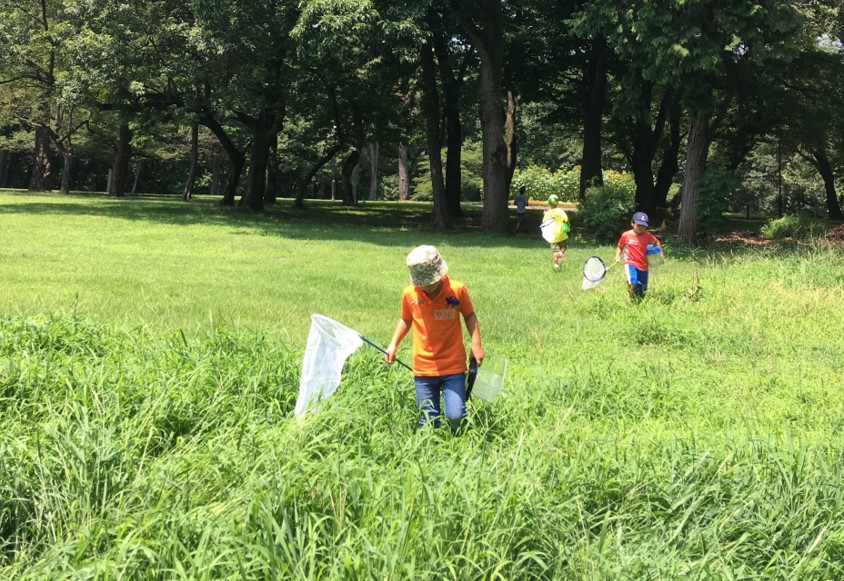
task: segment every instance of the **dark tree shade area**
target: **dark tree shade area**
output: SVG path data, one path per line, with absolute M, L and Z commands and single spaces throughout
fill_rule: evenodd
M 578 168 L 579 182 L 573 202 L 602 191 L 607 170 L 627 172 L 636 186 L 632 206 L 670 220 L 688 243 L 697 243 L 714 208 L 782 213 L 811 212 L 822 218 L 843 219 L 837 178 L 844 167 L 844 11 L 839 0 L 652 1 L 648 0 L 305 0 L 134 0 L 0 0 L 0 181 L 0 187 L 61 191 L 102 191 L 116 197 L 138 194 L 179 195 L 188 203 L 195 192 L 219 196 L 221 203 L 260 210 L 286 196 L 303 209 L 312 198 L 331 198 L 348 205 L 376 199 L 432 200 L 431 222 L 439 229 L 459 228 L 462 203 L 482 202 L 482 227 L 489 232 L 508 233 L 515 176 L 529 167 Z

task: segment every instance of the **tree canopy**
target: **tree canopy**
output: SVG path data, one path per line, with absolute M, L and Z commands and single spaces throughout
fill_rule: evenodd
M 350 206 L 363 199 L 357 192 L 361 179 L 369 179 L 370 198 L 404 198 L 421 178 L 433 184 L 416 192 L 433 200 L 432 222 L 441 229 L 454 227 L 462 203 L 481 195 L 484 230 L 509 232 L 508 202 L 515 170 L 533 165 L 578 167 L 580 201 L 602 183 L 606 169 L 629 171 L 635 181 L 634 207 L 661 216 L 675 212 L 680 237 L 696 244 L 702 231 L 700 207 L 731 203 L 755 160 L 779 151 L 778 176 L 786 162 L 815 177 L 800 192 L 829 218 L 842 218 L 836 176 L 844 164 L 844 142 L 839 111 L 844 95 L 844 11 L 837 1 L 746 0 L 724 3 L 713 0 L 475 0 L 471 2 L 358 0 L 137 0 L 41 0 L 0 2 L 0 150 L 0 184 L 39 190 L 54 188 L 61 174 L 61 191 L 104 188 L 118 197 L 131 186 L 173 192 L 179 179 L 221 193 L 221 203 L 261 210 L 279 196 L 293 197 L 301 208 L 309 197 L 334 195 Z M 781 192 L 775 204 L 757 179 L 757 206 L 781 213 L 787 205 Z M 173 177 L 146 185 L 141 162 L 157 164 Z M 462 157 L 479 148 L 482 162 L 477 175 Z

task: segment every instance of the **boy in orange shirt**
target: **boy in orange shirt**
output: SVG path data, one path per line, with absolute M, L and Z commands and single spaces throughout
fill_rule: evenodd
M 389 364 L 395 361 L 398 346 L 409 331 L 413 330 L 412 361 L 415 384 L 417 407 L 421 412 L 419 422 L 420 426 L 431 420 L 435 426 L 440 426 L 441 396 L 445 406 L 445 415 L 454 431 L 465 416 L 465 393 L 466 355 L 460 321 L 461 314 L 471 339 L 471 357 L 481 365 L 484 356 L 477 317 L 466 286 L 459 282 L 450 280 L 447 275 L 448 266 L 435 247 L 424 245 L 416 248 L 406 257 L 412 284 L 403 290 L 400 317 L 389 345 L 385 352 L 385 359 Z

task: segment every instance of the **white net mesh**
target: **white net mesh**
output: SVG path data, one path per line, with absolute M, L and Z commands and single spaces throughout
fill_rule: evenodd
M 472 396 L 485 401 L 492 401 L 503 388 L 506 371 L 508 363 L 506 358 L 493 355 L 489 351 L 485 351 L 483 363 L 478 369 L 477 374 L 472 393 Z
M 558 228 L 556 222 L 554 218 L 550 218 L 545 220 L 540 224 L 540 228 L 543 239 L 552 244 L 557 234 Z
M 603 261 L 598 256 L 593 256 L 588 258 L 584 264 L 583 271 L 583 276 L 591 281 L 598 282 L 606 275 L 607 269 Z
M 343 366 L 346 359 L 362 345 L 361 337 L 357 332 L 331 319 L 318 314 L 313 314 L 303 361 L 298 399 L 293 414 L 297 416 L 303 413 L 310 401 L 331 396 L 339 385 Z
M 582 290 L 586 290 L 592 288 L 601 282 L 606 274 L 607 269 L 603 261 L 598 256 L 591 256 L 585 261 L 583 269 Z

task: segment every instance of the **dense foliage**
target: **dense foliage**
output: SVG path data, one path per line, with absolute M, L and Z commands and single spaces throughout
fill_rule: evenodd
M 551 195 L 557 195 L 561 201 L 572 203 L 578 200 L 579 190 L 580 168 L 575 166 L 570 168 L 562 166 L 555 171 L 542 167 L 533 166 L 515 171 L 510 191 L 511 197 L 515 196 L 521 187 L 525 186 L 527 195 L 531 198 L 539 200 L 545 200 Z
M 635 176 L 635 207 L 648 211 L 679 208 L 681 234 L 691 243 L 705 237 L 724 209 L 738 206 L 777 215 L 807 210 L 820 217 L 842 219 L 837 177 L 844 163 L 840 108 L 844 100 L 841 4 L 833 0 L 718 3 L 544 0 L 400 1 L 172 1 L 39 0 L 28 3 L 0 1 L 0 75 L 0 187 L 142 193 L 212 192 L 231 206 L 236 197 L 256 211 L 282 196 L 307 199 L 335 197 L 352 206 L 364 198 L 433 200 L 435 223 L 444 230 L 463 214 L 459 202 L 483 200 L 485 229 L 507 233 L 506 200 L 519 185 L 527 185 L 539 199 L 553 191 L 567 201 L 582 201 L 589 186 L 599 186 L 608 168 Z M 684 180 L 678 201 L 668 198 Z
M 817 220 L 809 218 L 802 218 L 795 216 L 784 216 L 784 217 L 771 220 L 763 225 L 760 232 L 763 236 L 773 239 L 791 238 L 800 239 L 806 239 L 821 238 L 826 234 L 827 230 L 825 225 Z

